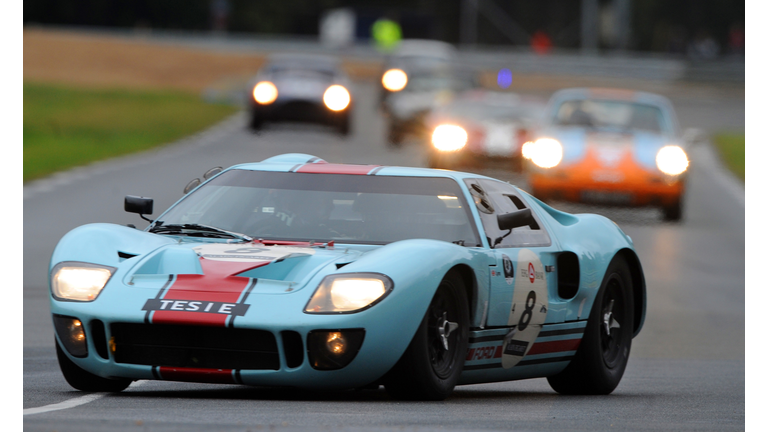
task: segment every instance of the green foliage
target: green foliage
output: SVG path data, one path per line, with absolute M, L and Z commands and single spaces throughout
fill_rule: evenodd
M 723 161 L 728 168 L 738 177 L 743 181 L 745 180 L 745 133 L 719 133 L 714 136 L 713 141 L 720 154 Z
M 143 91 L 79 89 L 30 83 L 25 82 L 23 88 L 24 101 L 23 116 L 24 181 L 40 178 L 55 172 L 96 161 L 149 149 L 195 133 L 236 112 L 237 108 L 231 106 L 208 104 L 202 101 L 198 95 L 175 91 Z

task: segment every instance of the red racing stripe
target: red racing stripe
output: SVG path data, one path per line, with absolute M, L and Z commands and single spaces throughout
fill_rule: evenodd
M 163 300 L 176 300 L 206 302 L 217 302 L 231 304 L 236 304 L 242 292 L 249 286 L 251 279 L 246 277 L 232 276 L 266 264 L 270 261 L 258 262 L 238 262 L 207 260 L 201 257 L 200 261 L 204 275 L 188 274 L 178 275 L 176 280 L 163 296 Z M 220 326 L 224 326 L 229 313 L 205 312 L 201 310 L 196 312 L 177 310 L 156 310 L 150 319 L 153 324 L 186 324 Z
M 578 347 L 580 345 L 581 339 L 569 339 L 565 340 L 535 343 L 527 354 L 528 355 L 543 354 L 550 353 L 568 351 L 575 351 Z
M 300 173 L 339 174 L 366 175 L 376 168 L 377 168 L 381 165 L 359 165 L 337 164 L 324 163 L 324 164 L 316 163 L 304 165 L 296 171 Z
M 216 369 L 194 368 L 159 367 L 159 371 L 160 375 L 163 380 L 214 383 L 233 384 L 237 382 L 233 378 L 231 369 Z

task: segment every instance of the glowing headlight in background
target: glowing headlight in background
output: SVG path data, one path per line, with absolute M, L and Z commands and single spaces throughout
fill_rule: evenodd
M 403 71 L 399 69 L 391 69 L 386 71 L 382 77 L 382 84 L 384 88 L 390 91 L 396 92 L 402 90 L 407 84 L 408 79 L 407 74 Z
M 79 263 L 61 264 L 54 268 L 51 279 L 51 286 L 53 294 L 56 298 L 78 301 L 93 301 L 104 287 L 110 278 L 114 270 L 113 268 L 104 267 L 91 264 Z
M 678 175 L 686 171 L 689 164 L 687 156 L 683 149 L 676 145 L 664 146 L 659 150 L 656 156 L 656 163 L 658 168 L 664 173 L 670 175 Z
M 434 147 L 441 151 L 457 151 L 464 147 L 467 143 L 468 139 L 468 135 L 465 129 L 456 125 L 438 125 L 435 129 L 432 135 L 432 143 Z
M 351 100 L 349 92 L 342 85 L 331 85 L 325 92 L 323 96 L 323 100 L 326 106 L 333 111 L 340 111 L 346 108 L 349 104 Z
M 278 95 L 278 91 L 276 87 L 273 83 L 266 81 L 262 81 L 255 86 L 253 90 L 253 96 L 255 101 L 263 105 L 270 104 L 276 100 Z
M 544 168 L 551 168 L 556 166 L 562 161 L 563 153 L 563 149 L 561 144 L 557 140 L 549 138 L 541 138 L 533 142 L 528 142 L 523 145 L 522 151 L 525 158 L 529 159 L 538 166 Z
M 391 280 L 385 276 L 374 274 L 348 274 L 350 275 L 329 276 L 323 280 L 305 308 L 305 312 L 316 313 L 341 312 L 351 312 L 363 309 L 373 304 L 385 295 L 392 287 Z

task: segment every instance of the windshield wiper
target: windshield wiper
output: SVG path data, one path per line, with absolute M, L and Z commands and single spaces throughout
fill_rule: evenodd
M 149 229 L 149 232 L 155 233 L 178 234 L 186 235 L 195 234 L 202 234 L 209 236 L 236 238 L 248 242 L 252 241 L 254 239 L 247 235 L 201 224 L 173 224 L 163 225 L 163 221 L 155 222 L 155 225 Z

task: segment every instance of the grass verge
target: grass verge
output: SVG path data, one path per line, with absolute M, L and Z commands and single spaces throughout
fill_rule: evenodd
M 743 181 L 745 181 L 745 133 L 719 133 L 714 135 L 713 140 L 715 146 L 719 152 L 724 163 L 735 175 Z
M 205 103 L 198 95 L 181 91 L 113 90 L 82 89 L 27 82 L 23 84 L 23 171 L 24 182 L 46 176 L 59 171 L 101 160 L 149 149 L 181 138 L 202 130 L 236 112 L 236 107 Z

